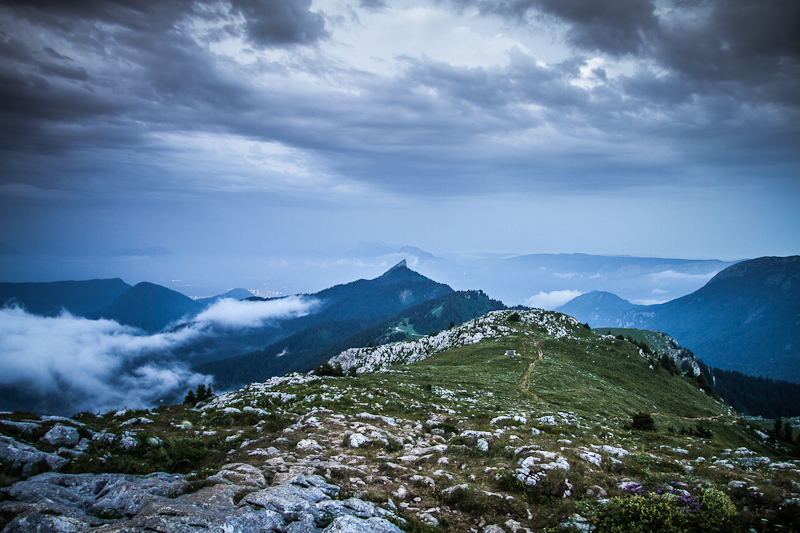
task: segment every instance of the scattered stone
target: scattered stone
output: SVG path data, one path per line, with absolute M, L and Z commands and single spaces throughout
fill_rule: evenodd
M 136 424 L 152 424 L 154 421 L 151 419 L 143 417 L 139 417 L 135 418 L 132 418 L 121 423 L 119 427 L 126 426 Z
M 138 444 L 137 440 L 131 436 L 124 436 L 119 443 L 119 447 L 125 450 L 129 450 L 136 447 Z
M 242 463 L 227 464 L 216 474 L 207 478 L 210 483 L 222 483 L 226 484 L 261 488 L 267 486 L 266 480 L 262 472 L 257 467 Z
M 510 519 L 505 522 L 505 526 L 509 528 L 512 533 L 516 533 L 520 532 L 527 533 L 533 533 L 530 529 L 521 525 L 521 523 L 512 519 Z
M 324 448 L 315 440 L 311 439 L 302 439 L 297 444 L 297 448 L 303 450 L 320 450 Z
M 47 432 L 42 438 L 42 440 L 54 446 L 64 445 L 65 446 L 71 447 L 77 444 L 80 440 L 80 436 L 77 429 L 73 427 L 66 426 L 59 424 L 57 424 Z
M 40 428 L 39 424 L 32 422 L 18 422 L 7 420 L 0 420 L 0 425 L 4 426 L 11 427 L 23 433 L 32 433 Z
M 25 481 L 16 483 L 7 489 L 7 493 L 18 502 L 34 504 L 47 501 L 66 506 L 72 506 L 83 512 L 95 515 L 110 514 L 121 516 L 133 516 L 142 510 L 145 506 L 154 501 L 166 500 L 170 494 L 180 493 L 186 485 L 182 475 L 157 473 L 146 476 L 135 476 L 120 474 L 83 474 L 77 475 L 50 473 L 34 476 Z
M 360 520 L 350 515 L 346 515 L 336 518 L 327 528 L 323 529 L 324 533 L 402 533 L 401 529 L 386 520 L 374 517 L 366 520 Z
M 439 527 L 439 521 L 428 512 L 422 512 L 417 515 L 423 522 L 435 528 Z
M 426 476 L 416 475 L 412 475 L 409 479 L 409 481 L 414 482 L 421 482 L 427 486 L 431 487 L 435 486 L 435 481 L 431 478 Z
M 360 433 L 353 433 L 349 438 L 349 445 L 354 448 L 358 448 L 371 442 L 366 436 Z
M 602 455 L 594 452 L 588 451 L 584 451 L 579 453 L 579 457 L 597 466 L 600 466 L 602 462 Z
M 570 520 L 566 522 L 561 522 L 559 525 L 564 528 L 572 528 L 582 532 L 588 532 L 592 530 L 592 527 L 589 523 L 587 519 L 578 514 L 574 514 L 570 516 Z

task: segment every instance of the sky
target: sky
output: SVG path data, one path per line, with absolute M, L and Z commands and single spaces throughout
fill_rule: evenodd
M 364 241 L 416 246 L 435 254 L 575 253 L 725 260 L 800 254 L 800 3 L 788 0 L 435 0 L 429 1 L 341 0 L 0 0 L 0 281 L 45 281 L 107 277 L 218 288 L 260 286 L 278 293 L 321 289 L 353 272 L 320 273 Z M 314 280 L 298 283 L 298 272 Z

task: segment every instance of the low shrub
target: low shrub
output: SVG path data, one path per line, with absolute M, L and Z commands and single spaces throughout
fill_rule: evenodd
M 647 431 L 656 431 L 655 421 L 650 413 L 644 412 L 640 412 L 632 415 L 632 421 L 630 425 L 630 429 L 636 430 Z
M 695 489 L 692 493 L 682 492 L 669 493 L 663 485 L 649 490 L 637 485 L 628 490 L 634 494 L 628 497 L 615 497 L 599 512 L 594 523 L 598 533 L 637 533 L 654 532 L 669 533 L 676 532 L 720 533 L 735 530 L 736 509 L 728 496 L 719 490 L 712 488 L 701 490 Z

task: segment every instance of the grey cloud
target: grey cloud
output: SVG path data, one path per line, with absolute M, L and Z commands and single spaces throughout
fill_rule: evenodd
M 234 13 L 241 13 L 245 18 L 245 31 L 250 40 L 256 44 L 266 46 L 289 44 L 310 44 L 327 37 L 328 33 L 325 29 L 325 20 L 321 14 L 309 11 L 311 0 L 231 0 L 232 9 Z
M 163 32 L 173 28 L 176 22 L 192 11 L 197 2 L 190 0 L 147 1 L 135 0 L 75 0 L 67 2 L 56 0 L 3 0 L 2 4 L 18 17 L 23 18 L 35 24 L 53 28 L 58 31 L 69 33 L 93 23 L 100 22 L 136 31 L 151 33 Z
M 74 148 L 112 148 L 120 151 L 124 163 L 91 161 L 96 175 L 118 175 L 121 164 L 131 188 L 170 190 L 170 181 L 158 168 L 173 149 L 158 145 L 153 134 L 206 132 L 226 133 L 256 140 L 273 141 L 312 153 L 326 171 L 406 193 L 410 182 L 421 192 L 470 194 L 481 188 L 485 175 L 503 175 L 496 188 L 534 187 L 548 176 L 558 175 L 565 185 L 605 179 L 604 186 L 639 179 L 662 181 L 680 173 L 679 167 L 644 163 L 634 156 L 643 140 L 681 153 L 682 161 L 725 160 L 731 141 L 745 146 L 736 157 L 758 159 L 764 151 L 746 145 L 770 135 L 775 121 L 790 123 L 797 113 L 796 43 L 780 28 L 773 40 L 766 32 L 737 36 L 745 13 L 721 4 L 695 26 L 677 29 L 662 25 L 648 2 L 554 2 L 542 0 L 471 3 L 488 13 L 524 21 L 540 17 L 562 20 L 577 54 L 559 63 L 541 67 L 531 55 L 512 49 L 507 66 L 471 68 L 423 58 L 404 58 L 396 75 L 381 77 L 340 66 L 320 52 L 274 64 L 262 58 L 249 65 L 239 65 L 209 53 L 201 38 L 183 31 L 181 22 L 194 16 L 234 23 L 235 15 L 243 16 L 243 25 L 227 29 L 263 46 L 309 44 L 326 37 L 324 22 L 306 0 L 279 2 L 233 0 L 231 4 L 110 2 L 5 2 L 0 10 L 52 30 L 51 52 L 8 32 L 0 45 L 0 53 L 9 59 L 0 71 L 0 112 L 7 127 L 0 143 L 6 149 L 40 154 Z M 571 83 L 587 63 L 583 54 L 599 50 L 612 55 L 638 54 L 669 71 L 658 75 L 645 68 L 587 89 Z M 545 149 L 505 145 L 501 139 L 542 135 L 549 129 L 583 145 L 568 158 Z M 321 82 L 299 98 L 293 80 L 298 73 L 357 91 L 327 90 Z M 781 160 L 789 159 L 797 133 L 790 128 L 787 139 L 773 146 Z M 255 75 L 277 75 L 288 82 L 264 87 Z M 734 50 L 742 50 L 741 57 L 726 59 L 723 40 Z M 773 104 L 783 106 L 772 113 L 752 112 Z M 36 166 L 29 162 L 19 165 L 30 173 Z M 141 156 L 143 165 L 123 166 Z M 100 28 L 96 20 L 114 27 Z M 705 63 L 718 70 L 702 70 Z M 61 167 L 58 174 L 73 176 Z
M 81 67 L 72 67 L 50 63 L 43 63 L 39 65 L 40 73 L 47 75 L 52 75 L 78 81 L 89 81 L 89 76 L 87 70 Z
M 539 0 L 538 4 L 541 9 L 566 21 L 572 25 L 567 37 L 574 45 L 587 50 L 597 49 L 614 55 L 639 54 L 648 47 L 648 35 L 657 30 L 658 20 L 654 14 L 654 6 L 652 2 L 639 0 L 603 0 L 588 2 L 580 0 Z
M 732 95 L 739 101 L 761 103 L 773 103 L 795 107 L 800 103 L 800 3 L 779 1 L 749 2 L 745 0 L 716 1 L 708 15 L 688 24 L 676 23 L 660 32 L 659 39 L 655 44 L 654 58 L 661 64 L 685 77 L 693 83 L 693 89 L 699 93 Z
M 257 45 L 270 46 L 292 44 L 310 44 L 328 36 L 322 14 L 310 12 L 311 0 L 234 0 L 218 2 L 211 0 L 167 0 L 163 1 L 121 0 L 78 0 L 67 2 L 56 0 L 3 0 L 2 4 L 16 17 L 68 34 L 87 29 L 98 22 L 138 33 L 153 34 L 182 31 L 177 23 L 195 18 L 215 20 L 225 19 L 231 14 L 244 16 L 244 33 Z
M 359 6 L 366 9 L 373 10 L 381 10 L 389 6 L 382 0 L 361 0 Z
M 222 71 L 226 67 L 181 27 L 184 21 L 196 18 L 227 20 L 238 14 L 245 16 L 241 32 L 258 45 L 310 44 L 326 35 L 322 15 L 309 12 L 310 0 L 259 1 L 235 0 L 229 5 L 177 0 L 150 3 L 121 0 L 64 2 L 32 1 L 0 3 L 0 14 L 6 23 L 0 23 L 0 56 L 9 59 L 0 70 L 2 81 L 0 115 L 8 126 L 0 139 L 0 145 L 16 150 L 85 147 L 86 141 L 102 145 L 119 138 L 123 146 L 141 144 L 147 134 L 160 129 L 202 129 L 206 122 L 227 113 L 257 106 L 251 98 L 252 88 Z M 14 19 L 51 31 L 52 40 L 63 44 L 38 48 L 37 42 L 26 42 L 26 32 L 15 32 Z M 67 136 L 60 131 L 66 124 L 71 131 Z M 83 56 L 77 63 L 74 59 L 77 53 Z
M 606 0 L 587 2 L 580 0 L 452 0 L 455 7 L 476 6 L 485 14 L 496 15 L 525 25 L 533 21 L 546 23 L 549 16 L 567 25 L 566 39 L 579 50 L 586 52 L 600 52 L 614 56 L 633 55 L 649 59 L 662 68 L 676 72 L 691 83 L 690 91 L 709 94 L 713 93 L 739 91 L 735 96 L 740 100 L 796 105 L 800 100 L 800 3 L 780 0 L 753 1 L 746 0 L 674 1 L 657 6 L 650 0 Z
M 64 56 L 60 54 L 50 47 L 44 47 L 43 50 L 46 53 L 51 57 L 55 59 L 63 60 L 74 61 L 73 59 L 67 56 Z
M 657 30 L 658 20 L 654 14 L 655 7 L 651 1 L 633 0 L 597 0 L 589 2 L 579 0 L 452 0 L 457 7 L 476 5 L 483 14 L 497 15 L 525 25 L 531 18 L 543 19 L 549 15 L 570 24 L 567 37 L 570 42 L 581 49 L 592 50 L 597 49 L 614 55 L 637 54 L 647 48 L 647 35 Z

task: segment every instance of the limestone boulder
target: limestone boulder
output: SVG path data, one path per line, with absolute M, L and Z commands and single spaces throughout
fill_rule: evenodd
M 72 447 L 79 443 L 80 439 L 81 438 L 77 429 L 73 427 L 57 424 L 47 432 L 41 439 L 43 441 L 54 446 L 63 446 Z
M 40 451 L 32 446 L 19 442 L 12 438 L 7 436 L 0 435 L 0 461 L 5 465 L 10 465 L 15 470 L 20 469 L 22 476 L 26 477 L 32 474 L 35 467 L 53 471 L 57 471 L 64 467 L 70 461 L 58 455 Z

